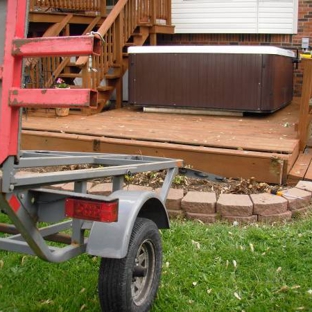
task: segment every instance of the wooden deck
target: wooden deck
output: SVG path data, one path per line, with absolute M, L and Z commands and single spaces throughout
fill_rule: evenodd
M 139 154 L 181 158 L 194 168 L 227 177 L 242 178 L 254 177 L 256 180 L 271 183 L 285 183 L 290 172 L 299 154 L 299 142 L 297 136 L 297 127 L 299 112 L 299 100 L 294 100 L 291 104 L 277 112 L 268 115 L 236 116 L 216 116 L 146 113 L 134 108 L 126 108 L 108 111 L 96 115 L 88 116 L 73 114 L 66 117 L 55 117 L 54 110 L 31 112 L 23 116 L 22 149 L 39 149 L 77 151 L 91 151 L 112 153 Z

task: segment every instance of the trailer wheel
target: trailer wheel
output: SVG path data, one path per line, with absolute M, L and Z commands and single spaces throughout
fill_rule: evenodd
M 103 312 L 145 312 L 149 311 L 156 295 L 160 280 L 162 263 L 162 251 L 161 240 L 158 228 L 154 222 L 148 219 L 138 218 L 135 223 L 131 236 L 127 256 L 122 259 L 116 259 L 102 258 L 100 265 L 98 287 L 100 304 Z

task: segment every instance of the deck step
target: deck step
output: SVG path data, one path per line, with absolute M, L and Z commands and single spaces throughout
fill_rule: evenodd
M 76 73 L 63 73 L 58 75 L 60 76 L 58 77 L 65 78 L 74 78 L 72 79 L 78 78 L 82 78 L 83 76 L 82 74 Z
M 133 33 L 132 36 L 135 37 L 141 37 L 144 35 L 141 33 Z
M 74 62 L 69 62 L 69 64 L 68 62 L 66 66 L 70 67 L 74 67 L 79 68 L 81 67 Z
M 309 171 L 310 164 L 312 159 L 312 154 L 300 154 L 297 159 L 294 165 L 290 171 L 287 178 L 287 181 L 289 185 L 296 184 L 298 181 L 303 180 L 307 178 L 306 176 L 309 170 L 308 178 L 309 178 L 311 170 Z
M 123 66 L 120 64 L 113 64 L 109 67 L 114 68 L 120 68 Z
M 108 74 L 104 76 L 106 77 L 105 78 L 109 80 L 119 79 L 120 78 L 120 74 Z
M 97 89 L 99 92 L 104 91 L 102 92 L 109 91 L 110 91 L 114 89 L 112 86 L 100 86 L 98 87 L 97 88 Z

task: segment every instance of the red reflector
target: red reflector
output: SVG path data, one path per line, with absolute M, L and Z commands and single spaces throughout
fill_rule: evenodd
M 16 214 L 19 209 L 20 207 L 21 206 L 19 201 L 15 195 L 13 194 L 9 201 L 9 203 L 11 207 L 15 212 Z
M 91 200 L 87 200 L 72 198 L 67 198 L 65 202 L 65 208 L 66 216 L 74 218 L 94 221 L 105 222 L 118 222 L 118 200 L 107 202 Z

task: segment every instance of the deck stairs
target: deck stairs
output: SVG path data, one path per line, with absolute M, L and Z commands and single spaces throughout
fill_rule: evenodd
M 131 46 L 140 46 L 144 44 L 156 45 L 156 33 L 165 33 L 169 34 L 174 32 L 174 28 L 171 24 L 171 5 L 163 7 L 166 2 L 162 1 L 158 3 L 159 7 L 151 6 L 152 0 L 119 0 L 109 13 L 105 10 L 93 6 L 89 8 L 69 8 L 64 5 L 68 1 L 52 1 L 48 4 L 43 1 L 33 1 L 30 11 L 31 16 L 29 21 L 41 21 L 46 14 L 46 20 L 52 20 L 48 28 L 43 32 L 42 37 L 66 36 L 77 36 L 94 35 L 99 41 L 100 48 L 97 54 L 82 56 L 46 56 L 28 59 L 26 63 L 25 75 L 26 87 L 31 88 L 54 88 L 57 79 L 61 78 L 68 84 L 71 89 L 91 89 L 97 93 L 96 105 L 90 103 L 89 107 L 74 109 L 86 114 L 93 114 L 101 112 L 107 105 L 116 89 L 116 108 L 122 107 L 122 79 L 128 68 L 128 57 L 127 48 Z M 44 3 L 48 9 L 42 11 L 37 8 Z M 32 29 L 36 29 L 35 22 L 32 22 Z M 91 14 L 93 9 L 98 10 Z M 54 10 L 51 11 L 51 4 Z

